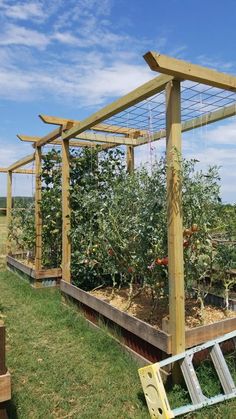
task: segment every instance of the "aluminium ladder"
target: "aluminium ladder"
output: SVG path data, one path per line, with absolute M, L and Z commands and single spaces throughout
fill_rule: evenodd
M 188 350 L 187 351 L 151 365 L 139 369 L 139 374 L 146 400 L 151 418 L 168 419 L 194 411 L 203 407 L 212 405 L 236 397 L 236 387 L 219 344 L 232 338 L 236 347 L 236 331 L 234 331 L 214 340 L 205 343 Z M 161 376 L 161 368 L 174 363 L 178 360 L 192 403 L 175 409 L 171 410 L 164 386 Z M 220 381 L 224 394 L 220 394 L 211 398 L 207 398 L 203 393 L 194 368 L 192 360 L 195 353 L 199 352 L 206 349 L 210 349 L 209 354 Z

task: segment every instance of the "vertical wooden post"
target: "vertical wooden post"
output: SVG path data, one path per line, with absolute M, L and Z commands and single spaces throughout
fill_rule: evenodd
M 167 195 L 168 251 L 169 264 L 168 268 L 169 280 L 169 304 L 170 326 L 170 331 L 172 338 L 172 354 L 176 354 L 185 351 L 185 305 L 184 282 L 183 244 L 182 204 L 181 161 L 181 110 L 180 83 L 177 79 L 169 82 L 166 88 L 166 142 L 167 174 Z
M 4 324 L 0 321 L 0 375 L 2 375 L 6 374 L 7 370 L 5 363 L 5 347 L 6 343 L 5 334 L 5 328 Z
M 71 223 L 70 218 L 71 214 L 70 203 L 70 165 L 69 144 L 69 140 L 63 140 L 62 143 L 62 279 L 67 282 L 71 282 L 71 274 L 70 270 L 71 262 L 71 244 L 70 233 Z
M 0 375 L 2 375 L 6 374 L 7 370 L 5 363 L 5 327 L 0 321 Z M 5 403 L 0 403 L 0 419 L 7 419 L 6 408 L 6 407 Z
M 128 173 L 132 173 L 134 170 L 134 150 L 133 146 L 127 146 L 126 149 L 127 168 Z
M 36 147 L 35 156 L 35 225 L 36 237 L 35 260 L 35 270 L 37 271 L 42 269 L 42 222 L 41 201 L 42 197 L 41 178 L 41 160 L 42 156 L 41 147 Z
M 12 208 L 12 173 L 13 172 L 9 171 L 7 173 L 7 227 L 8 231 L 7 240 L 7 254 L 11 254 L 12 251 L 10 237 L 10 228 Z

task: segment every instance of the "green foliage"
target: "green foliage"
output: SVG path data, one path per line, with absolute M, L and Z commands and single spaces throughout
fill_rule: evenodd
M 104 205 L 113 193 L 113 185 L 123 179 L 125 172 L 125 167 L 123 159 L 123 153 L 119 149 L 103 152 L 98 155 L 99 149 L 89 149 L 85 148 L 74 153 L 71 162 L 71 207 L 72 211 L 71 226 L 72 254 L 72 261 L 71 265 L 73 278 L 76 283 L 85 289 L 90 289 L 97 285 L 101 281 L 101 277 L 105 272 L 103 259 L 104 255 L 104 244 L 100 235 L 99 227 L 101 218 L 103 214 Z
M 166 190 L 166 162 L 164 158 L 154 164 L 151 171 L 144 167 L 131 174 L 127 174 L 123 151 L 119 149 L 104 151 L 98 148 L 93 149 L 85 148 L 71 151 L 70 180 L 71 226 L 72 255 L 71 268 L 73 282 L 84 289 L 89 290 L 102 284 L 115 286 L 130 285 L 130 297 L 146 286 L 151 287 L 153 299 L 166 296 L 168 292 L 167 270 L 168 266 Z M 215 230 L 221 219 L 221 204 L 219 196 L 219 178 L 217 168 L 212 166 L 205 172 L 196 170 L 196 160 L 182 160 L 182 171 L 177 174 L 181 177 L 183 188 L 183 222 L 185 231 L 183 239 L 186 289 L 197 286 L 199 293 L 199 298 L 204 299 L 207 291 L 204 281 L 205 276 L 211 273 L 217 250 L 212 246 L 211 232 Z M 53 150 L 43 157 L 42 174 L 42 210 L 43 232 L 43 266 L 48 267 L 60 266 L 62 257 L 61 170 L 61 157 L 59 151 Z M 34 248 L 34 235 L 33 216 L 26 221 L 22 213 L 12 224 L 16 229 L 15 238 L 21 228 L 19 244 L 28 250 Z
M 11 221 L 9 228 L 9 237 L 12 243 L 15 248 L 24 252 L 30 251 L 34 253 L 35 243 L 35 238 L 34 215 L 34 204 L 29 200 L 22 199 L 22 200 L 19 199 L 15 204 L 14 209 L 13 207 Z
M 42 174 L 41 178 L 42 182 L 42 199 L 41 203 L 42 215 L 42 236 L 43 264 L 45 267 L 54 268 L 60 266 L 62 254 L 62 217 L 61 194 L 61 160 L 60 151 L 53 150 L 43 156 L 42 169 Z
M 224 289 L 225 307 L 227 311 L 229 307 L 229 293 L 232 288 L 236 285 L 236 281 L 235 276 L 231 276 L 231 270 L 236 268 L 236 251 L 235 244 L 227 243 L 221 243 L 217 245 L 217 248 L 214 267 L 215 269 L 214 276 L 216 280 L 220 280 L 223 285 Z

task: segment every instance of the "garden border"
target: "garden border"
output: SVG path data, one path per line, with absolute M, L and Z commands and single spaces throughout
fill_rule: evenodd
M 86 318 L 99 326 L 99 319 L 108 326 L 109 331 L 113 332 L 114 329 L 119 331 L 120 338 L 124 341 L 125 345 L 129 347 L 135 352 L 143 356 L 150 361 L 155 362 L 168 356 L 171 352 L 171 335 L 161 330 L 156 329 L 147 323 L 128 314 L 114 307 L 108 303 L 99 299 L 85 291 L 61 279 L 60 288 L 62 293 L 76 301 Z M 185 331 L 186 343 L 186 349 L 223 335 L 236 329 L 236 316 L 233 318 L 226 319 L 209 325 L 196 327 Z M 139 340 L 137 344 L 137 339 Z
M 29 280 L 32 287 L 37 288 L 53 287 L 58 286 L 61 278 L 61 269 L 59 268 L 47 269 L 43 269 L 38 271 L 28 266 L 21 261 L 17 260 L 20 254 L 6 255 L 6 260 L 7 268 L 17 274 L 22 278 Z

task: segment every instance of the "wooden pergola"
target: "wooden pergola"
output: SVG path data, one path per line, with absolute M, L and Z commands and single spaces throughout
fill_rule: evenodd
M 70 192 L 69 147 L 94 147 L 99 144 L 103 150 L 121 145 L 127 146 L 127 166 L 130 173 L 134 168 L 134 148 L 166 137 L 167 178 L 167 192 L 169 280 L 170 333 L 172 337 L 172 353 L 176 354 L 185 351 L 185 320 L 184 287 L 183 236 L 181 181 L 179 174 L 181 169 L 181 156 L 182 150 L 181 133 L 225 119 L 236 114 L 236 77 L 197 65 L 192 64 L 153 52 L 149 52 L 143 56 L 152 70 L 162 74 L 86 118 L 80 121 L 43 115 L 39 115 L 44 123 L 59 126 L 44 137 L 31 137 L 18 134 L 19 140 L 33 142 L 35 153 L 13 164 L 4 170 L 8 172 L 8 190 L 7 203 L 8 223 L 10 219 L 11 207 L 11 191 L 12 173 L 25 173 L 24 169 L 18 169 L 35 159 L 36 191 L 35 195 L 36 237 L 36 257 L 35 261 L 36 269 L 41 269 L 42 261 L 42 222 L 40 200 L 41 202 L 41 169 L 42 147 L 48 144 L 61 146 L 62 151 L 62 280 L 71 283 L 70 265 L 71 261 L 70 221 Z M 145 109 L 143 104 L 152 103 L 153 97 L 161 97 L 157 95 L 163 95 L 162 103 L 158 105 L 160 110 L 156 114 L 156 120 L 161 126 L 150 134 L 148 126 L 142 127 L 142 121 L 140 109 Z M 200 85 L 201 93 L 209 97 L 201 112 L 196 114 L 196 105 L 194 98 L 197 94 Z M 137 112 L 137 116 L 130 117 L 131 126 L 124 124 L 126 112 Z M 181 119 L 181 106 L 184 102 L 182 113 Z M 134 123 L 138 120 L 139 124 Z

